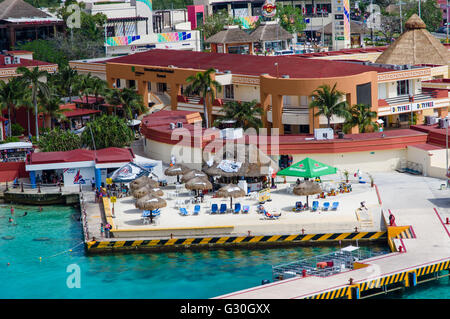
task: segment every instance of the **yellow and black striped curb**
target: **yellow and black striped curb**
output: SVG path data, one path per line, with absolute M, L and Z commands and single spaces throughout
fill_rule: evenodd
M 317 242 L 359 240 L 366 240 L 387 239 L 387 232 L 354 232 L 352 233 L 340 233 L 318 234 L 304 234 L 282 235 L 256 236 L 239 236 L 217 237 L 176 238 L 170 239 L 139 240 L 121 241 L 114 240 L 110 241 L 91 241 L 86 243 L 87 249 L 89 250 L 93 249 L 97 250 L 102 249 L 128 248 L 133 247 L 159 247 L 176 246 L 185 247 L 207 245 L 246 244 L 271 243 L 294 242 Z
M 347 287 L 340 288 L 335 290 L 333 290 L 315 295 L 304 298 L 306 299 L 337 299 L 344 298 L 349 299 L 349 297 L 351 293 L 351 286 L 347 286 Z
M 397 235 L 396 234 L 395 238 L 400 239 L 411 239 L 415 238 L 415 237 L 412 231 L 411 232 L 411 227 L 408 227 L 408 228 L 401 232 Z
M 305 299 L 330 299 L 347 298 L 351 298 L 351 287 L 357 287 L 360 292 L 367 291 L 373 289 L 380 288 L 384 286 L 396 283 L 403 282 L 405 283 L 405 288 L 415 284 L 410 283 L 408 275 L 410 273 L 415 273 L 417 278 L 421 276 L 432 274 L 444 270 L 450 270 L 450 260 L 430 265 L 419 268 L 409 270 L 395 274 L 356 284 L 329 291 L 306 297 Z

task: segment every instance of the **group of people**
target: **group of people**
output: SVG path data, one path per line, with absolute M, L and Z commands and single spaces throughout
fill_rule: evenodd
M 93 190 L 95 190 L 95 198 L 97 203 L 102 197 L 111 197 L 113 196 L 119 198 L 129 196 L 130 192 L 129 188 L 126 184 L 122 183 L 119 186 L 115 183 L 111 184 L 107 184 L 105 188 L 104 182 L 99 189 L 95 188 L 95 182 L 93 182 L 92 185 Z
M 39 184 L 63 184 L 64 179 L 63 178 L 63 174 L 60 174 L 52 172 L 48 173 L 50 172 L 43 171 L 42 174 L 42 175 L 37 174 L 36 177 L 36 183 Z

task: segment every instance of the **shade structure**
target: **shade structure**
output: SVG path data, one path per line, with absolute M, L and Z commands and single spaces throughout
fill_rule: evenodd
M 131 162 L 124 165 L 107 176 L 112 179 L 113 182 L 118 183 L 126 183 L 131 182 L 134 180 L 143 176 L 148 176 L 150 172 L 142 167 Z
M 308 207 L 309 205 L 308 200 L 308 196 L 311 195 L 317 194 L 322 192 L 322 189 L 319 184 L 313 181 L 305 181 L 294 187 L 293 192 L 293 193 L 300 196 L 306 196 L 307 204 Z
M 211 176 L 221 176 L 228 177 L 245 176 L 249 177 L 268 176 L 273 171 L 278 171 L 279 167 L 271 158 L 256 146 L 252 144 L 236 144 L 232 147 L 225 147 L 216 151 L 209 161 L 205 162 L 202 169 L 205 173 Z
M 195 177 L 186 182 L 185 187 L 190 190 L 205 190 L 212 189 L 212 183 L 207 180 L 207 179 L 199 177 Z
M 142 176 L 130 182 L 130 187 L 131 191 L 133 191 L 145 186 L 148 182 L 148 177 L 146 176 Z
M 180 164 L 174 164 L 166 169 L 164 173 L 168 176 L 177 176 L 177 181 L 179 184 L 179 176 L 184 174 L 188 172 L 189 170 L 190 169 L 185 166 Z
M 199 177 L 202 178 L 207 179 L 208 176 L 203 172 L 198 170 L 191 170 L 182 175 L 181 182 L 184 183 L 185 183 L 190 180 L 190 179 Z
M 149 194 L 154 196 L 158 196 L 159 197 L 164 195 L 164 192 L 158 187 L 153 187 L 147 186 L 147 187 L 149 190 Z
M 311 178 L 326 175 L 334 174 L 338 171 L 336 168 L 319 162 L 309 158 L 305 158 L 305 159 L 290 166 L 282 170 L 277 173 L 278 176 L 291 176 L 298 177 Z
M 216 196 L 219 197 L 223 198 L 230 197 L 230 209 L 232 206 L 232 199 L 234 198 L 243 197 L 246 195 L 245 191 L 241 189 L 241 188 L 234 184 L 229 184 L 222 187 L 216 192 Z
M 190 169 L 185 166 L 180 164 L 175 164 L 175 165 L 168 167 L 165 171 L 165 175 L 170 176 L 177 176 L 182 175 L 188 172 L 189 170 Z
M 136 208 L 143 210 L 154 210 L 165 207 L 167 206 L 167 202 L 163 199 L 159 197 L 151 195 L 147 195 L 137 200 L 135 204 Z
M 150 194 L 151 193 L 150 189 L 146 186 L 142 186 L 142 187 L 133 191 L 132 192 L 133 197 L 137 199 L 139 199 L 145 196 Z
M 150 221 L 152 224 L 153 218 L 153 211 L 157 209 L 162 208 L 167 206 L 167 202 L 163 199 L 159 197 L 151 195 L 147 195 L 137 200 L 135 205 L 138 209 L 151 211 L 150 212 Z

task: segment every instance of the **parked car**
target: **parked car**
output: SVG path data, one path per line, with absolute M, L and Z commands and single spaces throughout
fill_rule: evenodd
M 446 33 L 447 31 L 447 26 L 444 26 L 440 27 L 437 31 L 436 29 L 436 33 Z

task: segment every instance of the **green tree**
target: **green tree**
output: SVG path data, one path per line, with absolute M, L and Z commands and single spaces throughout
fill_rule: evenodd
M 198 26 L 197 30 L 200 30 L 203 34 L 203 36 L 207 39 L 213 35 L 223 30 L 226 25 L 231 25 L 240 24 L 231 16 L 230 16 L 227 10 L 223 9 L 218 11 L 215 13 L 206 17 L 204 23 Z
M 377 112 L 371 111 L 371 106 L 366 104 L 355 104 L 349 108 L 349 115 L 344 125 L 344 131 L 349 132 L 352 127 L 358 126 L 360 133 L 365 133 L 373 129 L 378 129 L 378 124 L 374 121 L 377 117 Z
M 259 106 L 256 100 L 252 100 L 254 101 L 248 102 L 232 101 L 228 102 L 223 106 L 222 111 L 224 115 L 219 117 L 215 122 L 215 125 L 219 125 L 220 121 L 227 120 L 236 120 L 235 127 L 238 127 L 246 129 L 249 128 L 253 128 L 257 129 L 262 127 L 263 125 L 261 118 L 263 113 L 263 109 Z
M 9 136 L 12 136 L 12 122 L 11 111 L 17 107 L 22 102 L 22 98 L 26 89 L 23 81 L 19 78 L 15 77 L 8 82 L 0 81 L 0 109 L 8 109 L 8 126 Z
M 40 151 L 44 152 L 67 151 L 81 148 L 81 138 L 76 134 L 70 131 L 66 131 L 59 129 L 61 128 L 56 128 L 46 133 L 42 134 L 41 138 L 38 143 Z
M 142 96 L 137 93 L 134 88 L 125 88 L 121 90 L 119 89 L 113 89 L 109 90 L 106 96 L 106 100 L 108 103 L 117 107 L 117 106 L 121 105 L 124 111 L 125 116 L 128 120 L 133 119 L 133 113 L 143 113 L 147 110 L 143 102 Z
M 428 31 L 432 32 L 436 31 L 439 27 L 441 23 L 442 19 L 442 12 L 436 0 L 426 0 L 421 2 L 421 18 L 426 25 Z M 403 25 L 414 13 L 419 14 L 418 9 L 418 1 L 416 2 L 408 2 L 405 6 L 403 21 Z
M 74 86 L 76 91 L 78 91 L 82 96 L 84 95 L 86 99 L 87 102 L 88 100 L 89 94 L 93 92 L 92 88 L 94 84 L 95 79 L 90 73 L 86 74 L 81 74 L 78 76 Z
M 68 109 L 61 108 L 62 101 L 60 97 L 56 94 L 52 94 L 47 97 L 40 93 L 38 97 L 40 109 L 44 116 L 43 126 L 45 129 L 45 118 L 49 117 L 51 125 L 52 130 L 54 127 L 54 119 L 60 119 L 64 118 L 64 112 L 70 110 Z
M 314 90 L 312 96 L 312 101 L 309 106 L 311 108 L 317 108 L 318 112 L 313 116 L 317 116 L 324 115 L 327 119 L 327 127 L 330 128 L 331 126 L 331 116 L 337 116 L 345 118 L 348 118 L 349 114 L 347 107 L 347 102 L 342 100 L 344 93 L 336 89 L 336 82 L 332 88 L 328 85 L 322 85 L 318 87 L 318 89 Z
M 33 57 L 34 59 L 48 62 L 58 64 L 59 67 L 68 66 L 69 59 L 68 59 L 66 53 L 58 49 L 57 43 L 51 38 L 49 39 L 40 39 L 22 43 L 16 45 L 14 49 L 20 50 L 24 50 L 33 52 Z
M 100 117 L 98 117 L 94 120 L 87 123 L 81 136 L 82 144 L 87 146 L 91 149 L 101 149 L 111 147 L 118 147 L 120 148 L 128 145 L 133 141 L 134 137 L 133 131 L 128 127 L 125 119 L 112 115 L 107 115 L 105 114 Z
M 287 31 L 292 34 L 300 32 L 304 30 L 306 26 L 302 12 L 299 7 L 294 7 L 290 5 L 285 6 L 277 7 L 277 11 L 275 17 L 279 19 L 281 26 Z
M 39 141 L 38 113 L 38 107 L 37 98 L 39 92 L 44 96 L 50 96 L 50 90 L 47 84 L 40 79 L 47 78 L 48 71 L 41 71 L 37 66 L 31 70 L 25 67 L 20 67 L 15 71 L 21 75 L 21 79 L 31 88 L 31 98 L 33 102 L 35 113 L 36 140 Z
M 209 128 L 209 123 L 207 107 L 207 98 L 209 97 L 211 99 L 211 103 L 215 98 L 215 90 L 220 92 L 222 88 L 220 83 L 215 80 L 213 80 L 211 75 L 215 73 L 215 68 L 211 68 L 203 72 L 198 72 L 197 74 L 189 76 L 186 80 L 188 84 L 184 92 L 188 95 L 195 94 L 199 94 L 203 99 L 203 112 L 205 120 L 206 127 Z
M 51 76 L 52 80 L 47 81 L 52 84 L 56 88 L 57 92 L 61 98 L 65 97 L 69 97 L 69 102 L 72 102 L 72 96 L 78 94 L 76 87 L 77 81 L 79 80 L 79 76 L 77 71 L 73 69 L 68 66 L 64 66 L 59 68 L 58 72 Z

